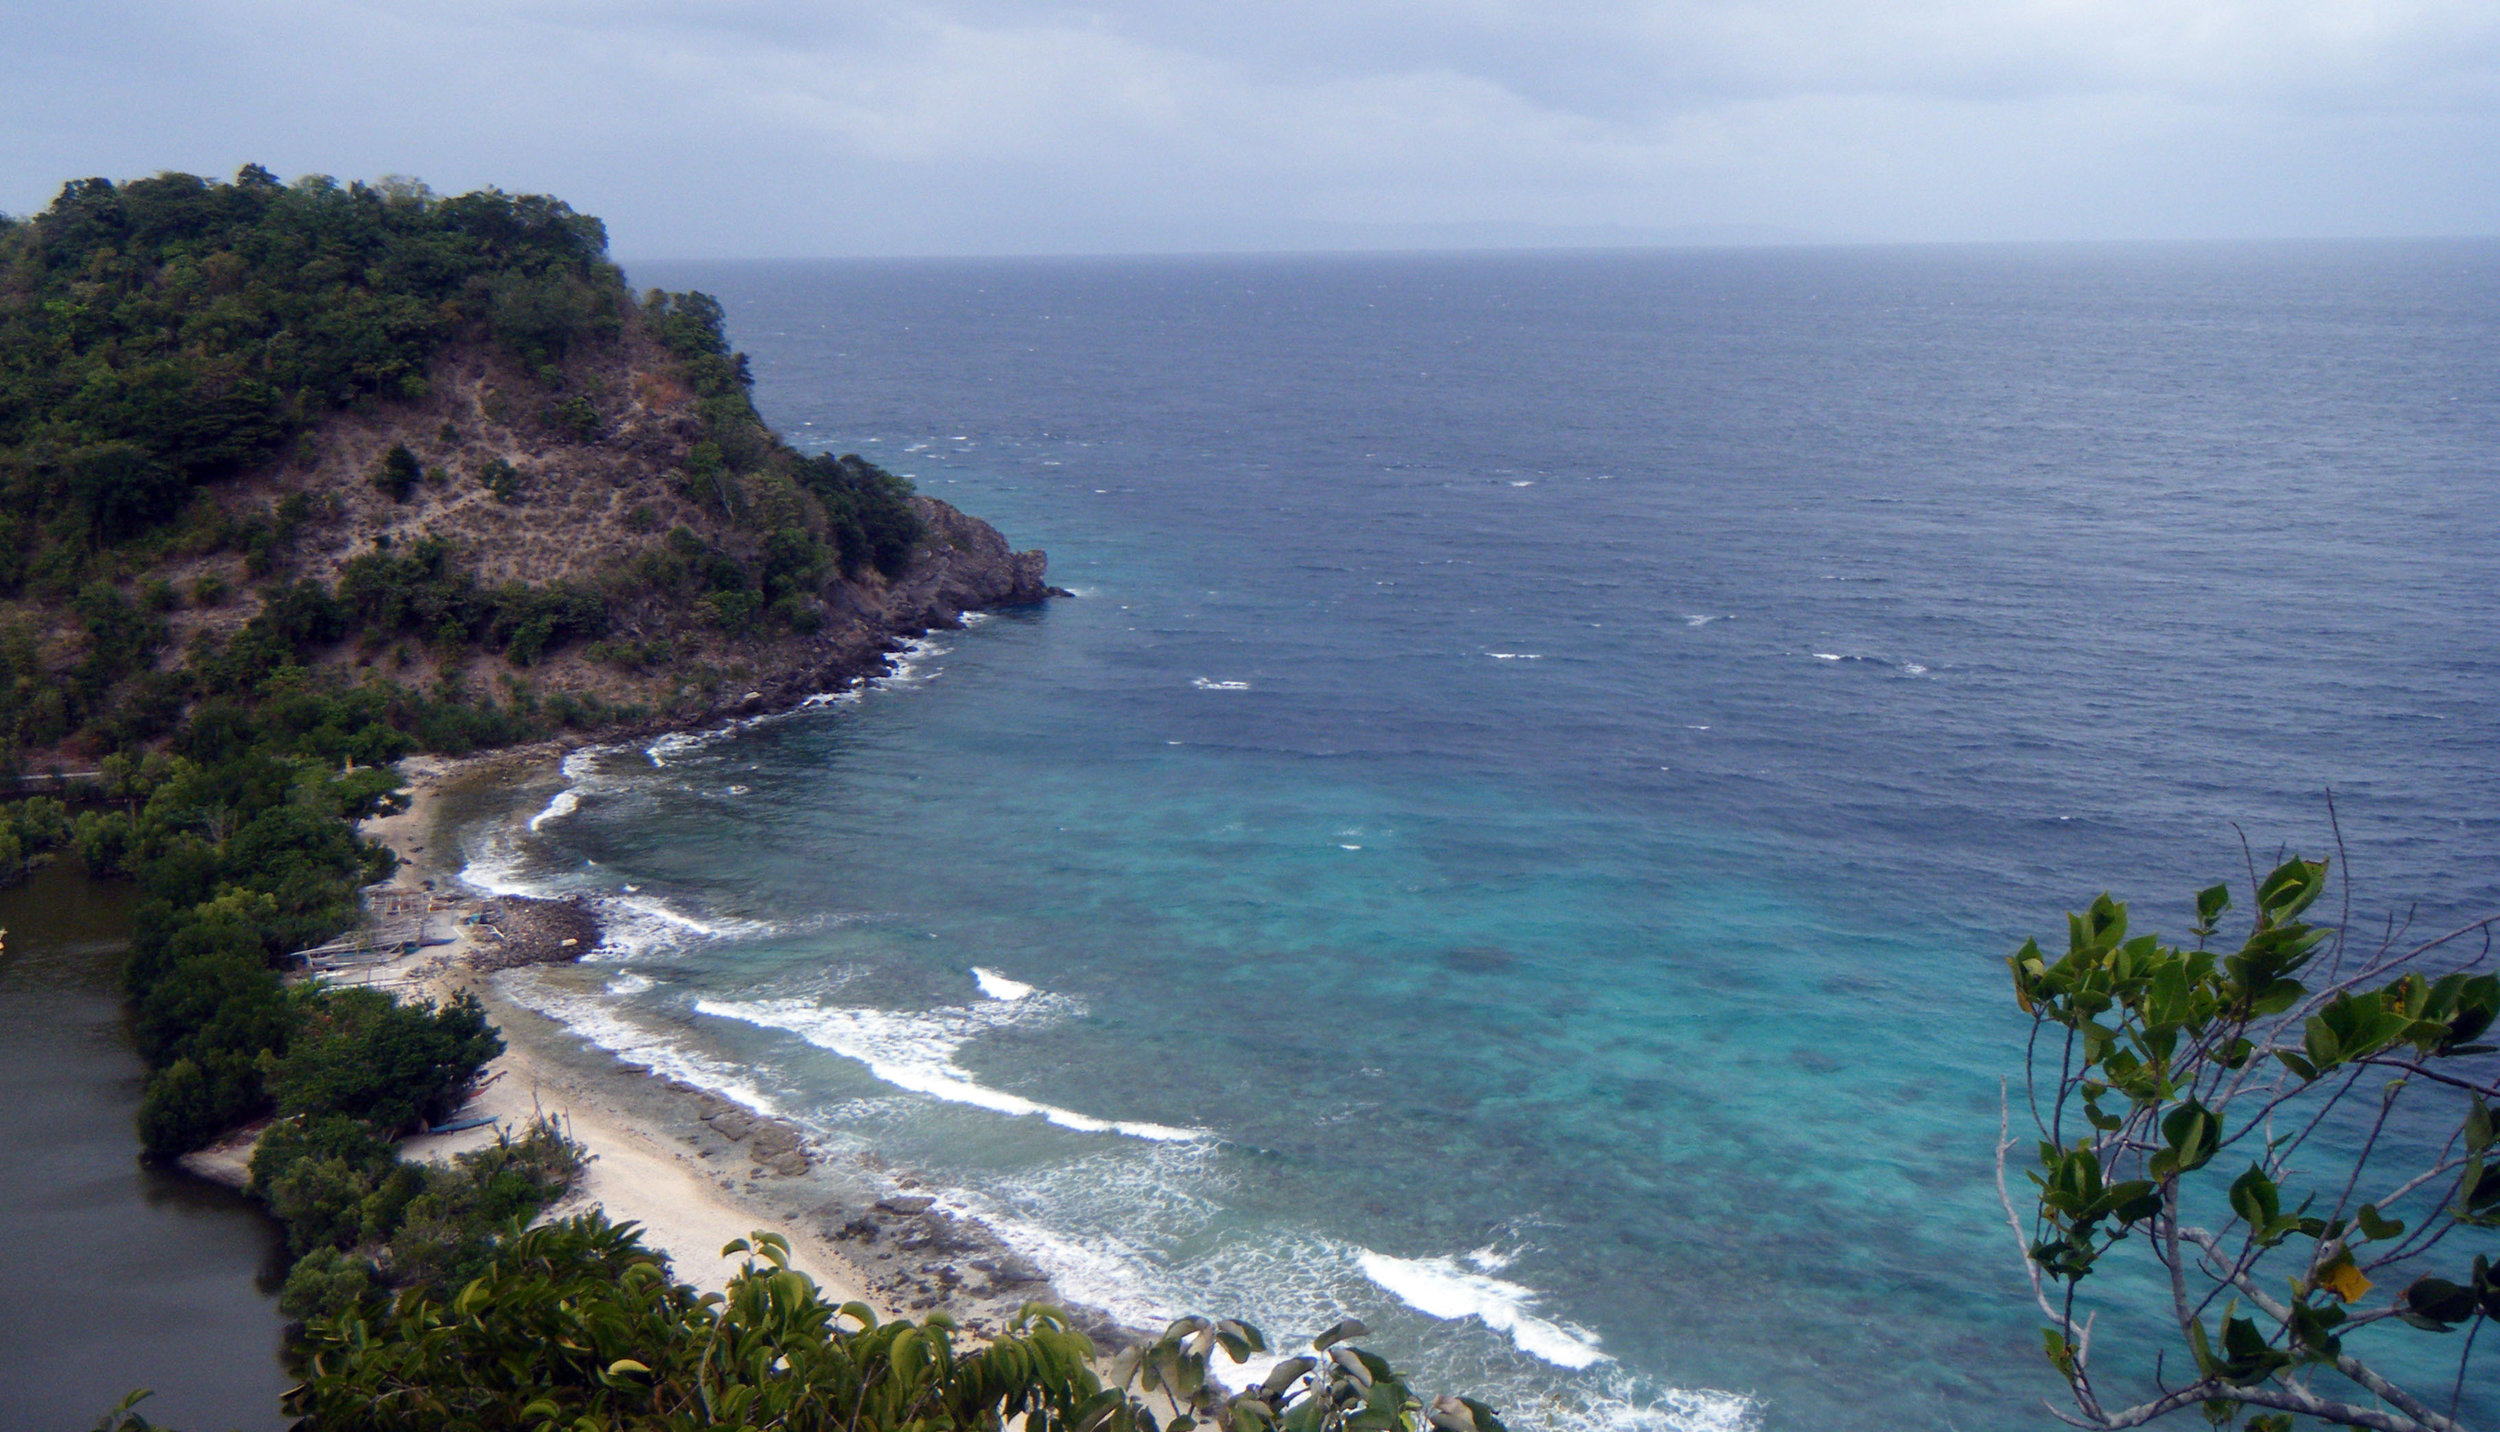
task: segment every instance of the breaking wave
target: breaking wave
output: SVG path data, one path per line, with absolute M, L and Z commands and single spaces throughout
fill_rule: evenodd
M 983 1085 L 953 1061 L 957 1051 L 980 1035 L 1011 1023 L 1068 1016 L 1082 1009 L 1076 1002 L 1057 995 L 995 996 L 980 1004 L 911 1011 L 859 1006 L 828 1006 L 802 999 L 698 1000 L 694 1007 L 700 1013 L 792 1033 L 814 1046 L 860 1062 L 879 1080 L 912 1092 L 1013 1117 L 1039 1117 L 1052 1124 L 1078 1132 L 1113 1133 L 1144 1140 L 1178 1142 L 1209 1137 L 1206 1131 L 1147 1122 L 1104 1119 Z
M 1405 1260 L 1364 1248 L 1357 1259 L 1364 1275 L 1407 1306 L 1442 1320 L 1478 1319 L 1491 1329 L 1504 1334 L 1523 1352 L 1566 1369 L 1581 1370 L 1612 1359 L 1600 1349 L 1598 1335 L 1584 1328 L 1538 1317 L 1528 1311 L 1540 1297 L 1534 1289 L 1481 1272 L 1471 1272 L 1449 1256 Z

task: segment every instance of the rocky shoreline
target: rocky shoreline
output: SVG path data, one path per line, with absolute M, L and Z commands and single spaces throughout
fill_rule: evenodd
M 889 583 L 843 582 L 828 590 L 828 623 L 814 635 L 741 640 L 732 647 L 749 674 L 708 697 L 688 687 L 679 691 L 680 701 L 669 709 L 583 728 L 560 742 L 566 747 L 611 743 L 704 729 L 717 723 L 784 713 L 824 695 L 851 689 L 892 672 L 894 657 L 929 632 L 961 630 L 965 614 L 1033 606 L 1074 594 L 1047 582 L 1047 554 L 1040 550 L 1016 551 L 993 525 L 932 497 L 914 496 L 909 502 L 924 531 L 908 566 Z M 549 663 L 551 689 L 563 690 L 578 681 L 579 656 L 567 652 Z
M 1026 1304 L 1038 1301 L 1060 1307 L 1107 1352 L 1146 1332 L 1122 1327 L 1103 1312 L 1060 1300 L 1047 1275 L 982 1222 L 950 1209 L 915 1171 L 892 1166 L 872 1150 L 844 1154 L 824 1148 L 792 1121 L 762 1112 L 610 1052 L 521 1002 L 500 971 L 473 985 L 525 1071 L 529 1107 L 576 1114 L 573 1133 L 603 1162 L 620 1151 L 576 1113 L 587 1108 L 665 1149 L 745 1231 L 766 1228 L 789 1236 L 800 1265 L 841 1297 L 858 1296 L 886 1316 L 919 1316 L 941 1309 L 975 1334 L 1000 1329 Z M 592 1182 L 549 1213 L 560 1217 L 603 1203 L 611 1219 L 643 1221 L 685 1278 L 701 1283 L 713 1248 L 669 1246 L 655 1209 L 602 1194 L 596 1161 Z M 483 1132 L 442 1137 L 447 1150 L 462 1138 L 484 1142 Z
M 703 1284 L 713 1251 L 670 1227 L 685 1202 L 709 1203 L 709 1225 L 783 1231 L 805 1269 L 840 1296 L 860 1296 L 888 1316 L 944 1311 L 974 1333 L 1001 1328 L 1030 1301 L 1058 1305 L 1107 1350 L 1142 1336 L 1099 1311 L 1060 1301 L 1046 1274 L 979 1220 L 947 1208 L 913 1171 L 891 1167 L 873 1151 L 842 1155 L 818 1145 L 800 1126 L 612 1053 L 525 1004 L 507 982 L 579 960 L 599 946 L 599 919 L 586 902 L 501 895 L 482 900 L 454 950 L 410 970 L 409 990 L 437 999 L 464 988 L 481 996 L 508 1043 L 499 1093 L 480 1098 L 506 1122 L 547 1111 L 564 1117 L 595 1158 L 587 1185 L 550 1213 L 559 1216 L 603 1203 L 612 1219 L 639 1221 L 684 1277 Z M 401 850 L 405 885 L 452 889 L 463 873 L 443 796 L 533 784 L 568 752 L 786 712 L 888 673 L 907 639 L 961 626 L 964 612 L 1032 603 L 1065 593 L 1044 583 L 1041 552 L 1013 553 L 993 528 L 941 504 L 917 498 L 939 556 L 919 560 L 889 589 L 874 645 L 827 643 L 820 662 L 805 662 L 754 681 L 748 691 L 690 717 L 683 711 L 457 761 L 412 761 L 412 808 L 366 830 Z M 648 1165 L 655 1155 L 673 1165 L 680 1191 L 655 1198 L 650 1169 L 616 1187 L 603 1186 L 602 1165 L 627 1158 Z M 492 1128 L 410 1141 L 411 1156 L 441 1156 L 488 1140 Z
M 556 900 L 503 895 L 485 903 L 473 918 L 477 939 L 466 959 L 470 968 L 487 972 L 533 965 L 577 961 L 597 947 L 602 935 L 601 924 L 586 902 L 578 897 Z

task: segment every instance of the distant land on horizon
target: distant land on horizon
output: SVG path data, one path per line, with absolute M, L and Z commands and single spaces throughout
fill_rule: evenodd
M 705 264 L 1080 259 L 1095 260 L 1344 255 L 1676 251 L 1758 249 L 2132 249 L 2302 245 L 2474 243 L 2500 241 L 2500 234 L 2468 233 L 2025 238 L 1995 237 L 1907 240 L 1737 224 L 1649 228 L 1626 225 L 1545 225 L 1523 222 L 1457 224 L 1344 224 L 1316 228 L 1298 242 L 1175 244 L 1104 250 L 1041 246 L 1017 250 L 918 252 L 838 252 L 725 255 L 635 250 L 629 244 L 614 251 L 621 265 L 701 266 Z

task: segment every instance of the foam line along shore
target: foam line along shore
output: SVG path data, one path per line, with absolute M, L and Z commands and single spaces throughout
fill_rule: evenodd
M 1024 1303 L 1049 1294 L 1045 1278 L 986 1228 L 951 1209 L 910 1170 L 888 1167 L 871 1152 L 831 1159 L 731 1070 L 640 1062 L 585 1030 L 515 995 L 530 968 L 479 969 L 483 927 L 468 920 L 516 892 L 468 887 L 458 824 L 482 801 L 561 778 L 564 762 L 581 749 L 539 744 L 466 759 L 412 758 L 401 766 L 409 781 L 407 810 L 367 822 L 363 833 L 396 849 L 405 862 L 386 893 L 438 895 L 431 933 L 449 939 L 374 973 L 375 981 L 405 996 L 440 1000 L 467 989 L 484 1001 L 508 1048 L 487 1070 L 469 1115 L 494 1122 L 407 1142 L 409 1157 L 442 1157 L 478 1146 L 539 1116 L 557 1119 L 591 1156 L 583 1183 L 551 1217 L 601 1207 L 612 1221 L 639 1223 L 650 1246 L 667 1253 L 678 1278 L 718 1289 L 736 1269 L 719 1248 L 762 1228 L 790 1238 L 794 1263 L 837 1301 L 860 1299 L 887 1315 L 922 1313 L 941 1306 L 974 1330 L 998 1325 Z
M 1562 1423 L 1675 1432 L 1750 1426 L 1753 1409 L 1741 1395 L 1649 1387 L 1625 1376 L 1594 1331 L 1544 1310 L 1544 1293 L 1504 1275 L 1517 1250 L 1399 1256 L 1308 1230 L 1281 1230 L 1273 1259 L 1171 1266 L 1161 1233 L 1125 1220 L 1166 1195 L 1203 1202 L 1240 1152 L 1219 1129 L 1112 1117 L 995 1088 L 957 1054 L 984 1040 L 1085 1018 L 1086 1002 L 990 965 L 965 965 L 961 994 L 905 1009 L 865 1002 L 839 959 L 816 971 L 796 995 L 771 979 L 749 994 L 654 1004 L 645 996 L 681 977 L 676 959 L 692 948 L 732 955 L 814 927 L 796 915 L 787 929 L 600 863 L 601 845 L 557 840 L 574 818 L 615 820 L 639 790 L 714 761 L 698 788 L 725 790 L 744 758 L 719 759 L 740 737 L 729 728 L 656 742 L 543 750 L 413 769 L 418 807 L 389 830 L 418 864 L 406 878 L 467 882 L 494 900 L 580 900 L 607 924 L 583 963 L 517 967 L 470 978 L 514 1048 L 499 1108 L 515 1119 L 542 1107 L 565 1115 L 600 1159 L 580 1200 L 644 1222 L 690 1280 L 717 1283 L 729 1269 L 712 1251 L 753 1227 L 789 1230 L 800 1266 L 841 1296 L 862 1296 L 889 1315 L 942 1308 L 972 1327 L 993 1326 L 1033 1298 L 1066 1308 L 1107 1347 L 1209 1306 L 1240 1314 L 1284 1338 L 1385 1300 L 1452 1332 L 1475 1325 L 1525 1361 L 1572 1379 Z M 1078 1208 L 1051 1190 L 896 1166 L 877 1117 L 849 1118 L 864 1106 L 793 1093 L 767 1059 L 741 1063 L 718 1038 L 732 1028 L 832 1055 L 914 1105 L 1105 1139 L 1112 1149 L 1061 1170 L 1103 1184 Z M 760 1158 L 753 1128 L 798 1144 L 804 1159 Z M 1252 1385 L 1273 1365 L 1264 1359 L 1217 1374 Z M 631 1177 L 610 1177 L 611 1159 L 627 1163 Z M 1499 1389 L 1517 1401 L 1527 1383 Z

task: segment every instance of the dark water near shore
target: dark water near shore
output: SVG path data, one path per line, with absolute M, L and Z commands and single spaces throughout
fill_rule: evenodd
M 140 1164 L 132 1122 L 144 1071 L 128 1040 L 115 980 L 129 913 L 127 887 L 99 885 L 57 865 L 0 894 L 0 927 L 8 931 L 0 977 L 0 1261 L 0 1428 L 83 1429 L 133 1388 L 156 1390 L 142 1408 L 153 1421 L 198 1432 L 282 1428 L 277 1399 L 289 1382 L 280 1363 L 281 1322 L 267 1278 L 284 1273 L 282 1241 L 274 1224 L 238 1194 Z
M 2241 872 L 2241 839 L 2323 850 L 2333 786 L 2366 911 L 2418 903 L 2424 923 L 2500 905 L 2494 566 L 2500 555 L 2500 245 L 2467 244 L 805 265 L 641 269 L 635 279 L 720 293 L 766 412 L 803 444 L 867 453 L 1051 554 L 1076 599 L 941 637 L 882 691 L 718 739 L 575 757 L 564 794 L 474 838 L 475 879 L 599 893 L 621 941 L 606 963 L 548 978 L 538 1001 L 591 1036 L 924 1170 L 1086 1296 L 1142 1319 L 1188 1308 L 1244 1312 L 1284 1335 L 1356 1312 L 1430 1385 L 1480 1388 L 1531 1423 L 1629 1428 L 2031 1428 L 2046 1381 L 1989 1174 L 1999 1081 L 2020 1059 L 2000 957 L 2107 886 L 2176 934 L 2194 887 Z

